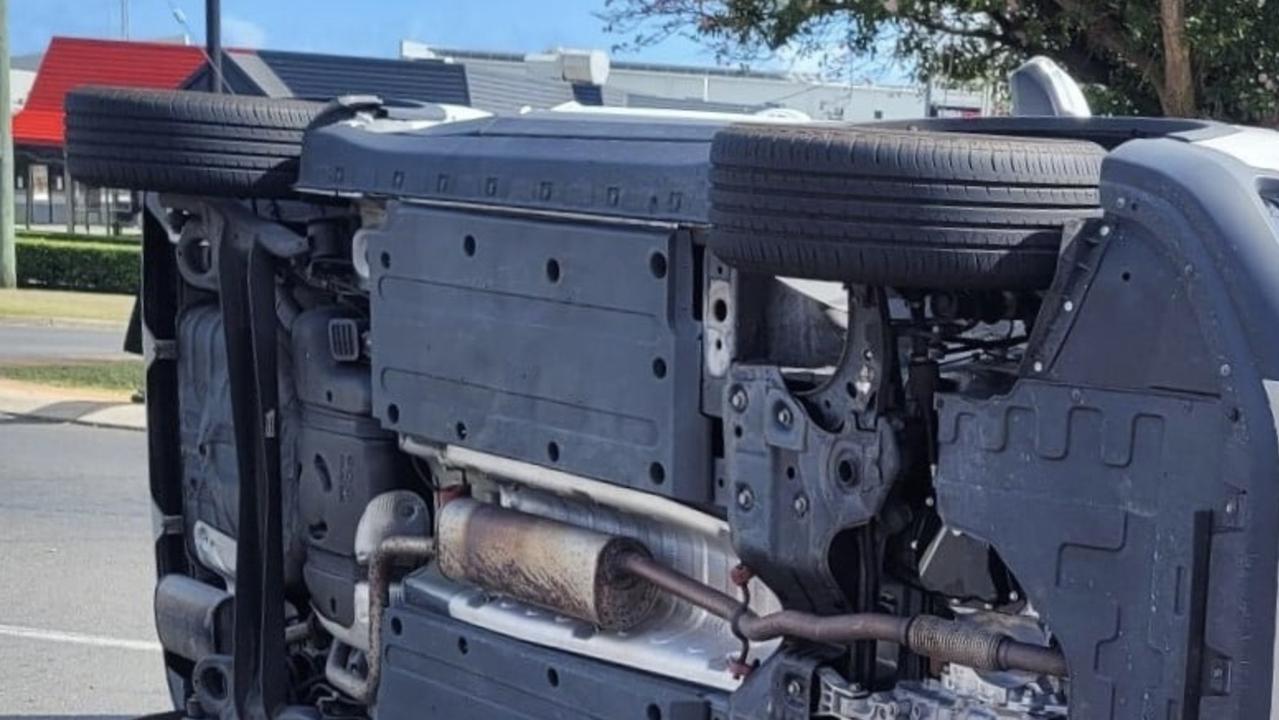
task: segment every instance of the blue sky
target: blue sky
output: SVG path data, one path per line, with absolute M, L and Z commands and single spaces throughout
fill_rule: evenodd
M 397 55 L 399 39 L 410 39 L 445 47 L 525 52 L 542 50 L 557 46 L 609 49 L 626 38 L 604 33 L 603 23 L 591 14 L 603 9 L 604 0 L 379 0 L 222 0 L 223 33 L 226 44 L 292 50 L 389 57 Z M 42 51 L 53 34 L 122 38 L 121 0 L 11 0 L 9 4 L 12 53 L 23 54 Z M 170 6 L 182 9 L 196 42 L 204 40 L 203 0 L 128 0 L 131 37 L 140 39 L 182 34 Z M 712 55 L 687 40 L 675 40 L 628 58 L 691 64 L 714 64 Z

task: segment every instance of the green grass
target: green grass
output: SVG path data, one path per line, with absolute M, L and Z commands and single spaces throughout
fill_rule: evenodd
M 58 387 L 130 392 L 137 390 L 143 386 L 143 362 L 139 360 L 122 360 L 118 361 L 92 361 L 49 364 L 22 364 L 0 365 L 0 378 L 21 382 Z
M 18 238 L 99 244 L 139 246 L 141 242 L 141 236 L 136 234 L 115 236 L 106 234 L 74 234 L 63 232 L 26 230 L 17 230 L 15 233 Z
M 134 299 L 132 295 L 122 295 L 34 289 L 18 289 L 14 290 L 0 290 L 0 318 L 42 321 L 85 321 L 95 323 L 105 323 L 122 326 L 128 323 Z

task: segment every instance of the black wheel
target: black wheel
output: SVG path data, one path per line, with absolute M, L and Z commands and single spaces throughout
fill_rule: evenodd
M 710 247 L 724 261 L 747 270 L 875 285 L 959 289 L 1022 289 L 1047 287 L 1052 277 L 1065 224 L 1099 215 L 1097 186 L 1104 149 L 1087 142 L 878 129 L 849 126 L 738 126 L 718 132 L 712 146 Z
M 95 186 L 238 197 L 275 197 L 287 195 L 296 179 L 303 132 L 326 108 L 323 103 L 189 92 L 97 87 L 86 87 L 69 92 L 66 101 L 67 154 L 70 172 L 77 179 Z

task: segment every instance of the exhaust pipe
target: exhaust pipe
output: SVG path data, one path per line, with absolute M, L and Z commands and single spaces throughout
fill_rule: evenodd
M 640 542 L 602 533 L 464 498 L 452 501 L 440 511 L 437 535 L 439 568 L 444 575 L 596 624 L 606 630 L 626 630 L 645 620 L 656 604 L 658 591 L 675 596 L 733 624 L 743 637 L 756 642 L 787 636 L 828 644 L 848 644 L 866 639 L 898 643 L 921 655 L 983 670 L 1023 670 L 1055 676 L 1067 675 L 1066 663 L 1059 650 L 1020 642 L 1007 636 L 936 616 L 923 615 L 904 617 L 882 613 L 858 613 L 825 617 L 788 609 L 760 617 L 743 606 L 742 602 L 657 562 Z
M 928 614 L 906 617 L 880 613 L 857 613 L 827 617 L 787 609 L 760 617 L 740 601 L 655 561 L 643 543 L 461 497 L 439 508 L 436 540 L 397 535 L 383 540 L 370 562 L 370 636 L 367 677 L 360 679 L 331 663 L 328 675 L 342 691 L 360 701 L 372 702 L 381 677 L 382 617 L 387 606 L 392 568 L 401 561 L 419 565 L 433 558 L 444 575 L 616 631 L 632 628 L 649 617 L 661 593 L 683 600 L 729 622 L 746 639 L 759 642 L 785 636 L 828 644 L 848 644 L 863 640 L 881 640 L 899 644 L 918 654 L 979 669 L 1024 671 L 1064 677 L 1069 673 L 1063 654 L 1057 649 L 1019 642 L 1008 636 Z

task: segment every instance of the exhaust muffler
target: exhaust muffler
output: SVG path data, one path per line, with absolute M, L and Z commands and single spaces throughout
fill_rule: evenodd
M 439 512 L 437 534 L 439 570 L 447 577 L 483 587 L 594 624 L 605 630 L 626 630 L 642 622 L 652 611 L 659 597 L 657 587 L 622 568 L 622 560 L 631 556 L 651 557 L 643 544 L 633 539 L 614 536 L 464 498 L 449 501 Z

